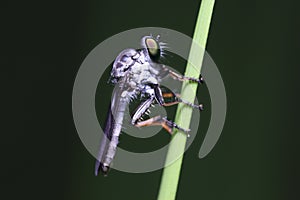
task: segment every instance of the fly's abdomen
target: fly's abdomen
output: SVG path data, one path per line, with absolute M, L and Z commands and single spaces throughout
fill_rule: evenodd
M 103 139 L 104 140 L 108 140 L 108 141 L 105 145 L 106 147 L 102 154 L 102 155 L 99 156 L 98 164 L 96 164 L 96 175 L 99 170 L 105 175 L 107 174 L 109 170 L 116 153 L 118 142 L 119 144 L 119 135 L 120 137 L 123 122 L 125 110 L 127 105 L 128 105 L 128 99 L 124 98 L 117 95 L 114 97 L 119 97 L 119 99 L 115 99 L 115 105 L 112 105 L 110 115 L 113 120 L 108 120 L 106 126 L 110 128 L 105 128 L 105 135 Z

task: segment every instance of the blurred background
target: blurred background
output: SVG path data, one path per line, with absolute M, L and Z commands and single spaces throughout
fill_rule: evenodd
M 73 85 L 77 71 L 84 59 L 93 48 L 110 36 L 129 29 L 148 26 L 163 27 L 176 30 L 192 37 L 200 2 L 194 0 L 136 1 L 86 1 L 26 1 L 1 3 L 1 71 L 3 107 L 2 111 L 1 168 L 1 195 L 8 199 L 30 198 L 35 199 L 156 199 L 163 170 L 141 174 L 132 174 L 111 170 L 108 177 L 94 177 L 94 159 L 85 148 L 78 137 L 73 121 L 71 102 Z M 216 2 L 207 45 L 207 50 L 219 68 L 225 84 L 227 94 L 228 108 L 224 130 L 216 146 L 208 156 L 200 160 L 198 154 L 207 126 L 210 115 L 208 111 L 201 114 L 200 131 L 184 158 L 177 196 L 177 200 L 186 199 L 204 199 L 208 200 L 225 199 L 299 199 L 299 131 L 298 127 L 299 89 L 298 75 L 300 71 L 298 62 L 299 46 L 299 2 L 291 0 L 283 1 L 245 1 L 230 0 Z M 136 144 L 138 148 L 155 146 L 152 140 L 130 143 L 131 138 L 124 137 L 124 143 Z M 209 104 L 206 86 L 199 88 L 201 102 Z M 170 138 L 163 133 L 156 136 L 155 140 L 165 142 Z M 107 108 L 103 111 L 96 105 L 100 123 Z

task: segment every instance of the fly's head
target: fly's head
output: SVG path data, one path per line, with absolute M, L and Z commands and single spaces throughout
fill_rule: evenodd
M 152 36 L 144 36 L 141 41 L 141 44 L 144 49 L 145 54 L 149 62 L 150 60 L 156 62 L 157 62 L 163 54 L 163 48 L 165 44 L 166 43 L 160 42 L 159 41 L 160 37 L 159 35 L 155 38 Z

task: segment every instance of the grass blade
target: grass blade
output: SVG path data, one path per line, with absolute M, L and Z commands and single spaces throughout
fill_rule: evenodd
M 165 167 L 163 173 L 159 192 L 158 196 L 158 200 L 174 200 L 176 196 L 176 193 L 179 179 L 183 156 L 184 151 L 186 142 L 186 134 L 179 132 L 173 136 L 171 141 L 166 159 L 166 164 L 173 160 L 180 155 L 176 161 L 169 165 Z M 211 19 L 215 0 L 202 0 L 196 24 L 193 38 L 194 42 L 202 48 L 205 49 Z M 192 108 L 187 107 L 180 104 L 178 107 L 175 119 L 175 123 L 185 128 L 189 127 L 192 114 Z M 195 96 L 196 96 L 197 84 L 190 84 L 188 91 L 184 89 L 188 83 L 184 83 L 182 87 L 181 96 L 184 99 L 190 102 L 194 102 Z M 201 64 L 198 69 L 193 66 L 188 62 L 184 76 L 199 77 L 201 69 Z M 190 52 L 189 57 L 195 56 L 199 59 L 202 64 L 203 55 L 196 55 L 192 44 Z

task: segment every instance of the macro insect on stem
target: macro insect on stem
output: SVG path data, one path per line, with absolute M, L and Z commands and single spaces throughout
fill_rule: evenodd
M 165 116 L 161 116 L 159 115 L 143 121 L 143 116 L 148 114 L 150 107 L 155 104 L 159 104 L 161 106 L 169 106 L 181 103 L 203 111 L 203 104 L 197 105 L 181 99 L 179 95 L 160 86 L 161 80 L 169 76 L 178 81 L 190 81 L 199 83 L 203 83 L 202 77 L 198 78 L 186 77 L 171 70 L 171 68 L 158 62 L 163 52 L 163 43 L 159 41 L 159 35 L 155 38 L 152 36 L 144 36 L 141 40 L 141 49 L 137 50 L 133 49 L 125 49 L 118 55 L 113 64 L 110 80 L 115 85 L 116 89 L 113 95 L 109 111 L 107 115 L 106 125 L 104 131 L 105 136 L 102 138 L 97 159 L 95 166 L 95 175 L 98 175 L 100 170 L 105 176 L 108 172 L 111 164 L 115 155 L 122 127 L 126 107 L 131 101 L 139 96 L 143 96 L 145 100 L 140 104 L 132 115 L 131 124 L 137 127 L 161 125 L 168 133 L 172 134 L 174 128 L 187 133 L 191 130 L 185 129 L 176 124 Z M 165 99 L 172 99 L 166 103 Z

